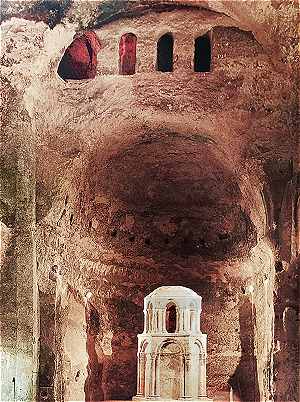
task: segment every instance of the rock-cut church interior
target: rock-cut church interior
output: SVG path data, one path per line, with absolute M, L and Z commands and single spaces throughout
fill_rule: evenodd
M 299 75 L 298 2 L 294 0 L 150 0 L 37 0 L 23 1 L 3 0 L 1 7 L 1 139 L 0 168 L 1 280 L 0 402 L 142 401 L 299 402 L 299 367 L 300 164 L 299 128 L 297 124 Z

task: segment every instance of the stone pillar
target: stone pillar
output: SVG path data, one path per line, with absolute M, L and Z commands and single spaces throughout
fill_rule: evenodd
M 183 360 L 184 358 L 184 391 L 183 398 L 190 398 L 191 396 L 191 358 L 190 354 L 185 354 Z
M 146 397 L 151 395 L 152 393 L 152 362 L 151 355 L 150 353 L 146 353 L 145 375 L 145 395 Z
M 162 328 L 162 332 L 164 332 L 165 334 L 166 330 L 166 310 L 164 307 L 163 312 L 163 317 Z
M 156 323 L 155 328 L 155 332 L 159 332 L 159 311 L 157 308 L 155 316 L 156 317 L 155 320 Z
M 138 354 L 137 363 L 137 396 L 143 395 L 141 393 L 141 386 L 140 382 L 141 376 L 140 357 L 140 354 Z
M 179 310 L 179 314 L 178 312 L 179 318 L 179 322 L 178 329 L 181 333 L 184 329 L 184 315 L 185 311 L 183 310 Z
M 189 309 L 185 309 L 184 312 L 184 330 L 186 331 L 190 331 L 190 311 Z
M 156 391 L 156 396 L 159 397 L 160 397 L 160 355 L 157 355 L 156 360 Z
M 156 326 L 156 309 L 153 308 L 152 313 L 150 316 L 151 324 L 150 328 L 150 332 L 155 332 Z
M 159 321 L 158 330 L 159 332 L 163 332 L 164 322 L 164 311 L 161 309 L 159 309 L 158 323 Z
M 11 114 L 9 118 L 14 119 L 14 126 L 5 126 L 5 132 L 7 139 L 14 138 L 16 149 L 15 154 L 11 157 L 8 169 L 14 190 L 13 206 L 15 204 L 13 228 L 13 242 L 1 273 L 1 355 L 1 390 L 0 401 L 35 401 L 37 397 L 37 380 L 39 345 L 39 305 L 37 281 L 36 249 L 35 236 L 36 232 L 35 201 L 36 184 L 35 173 L 35 136 L 31 126 L 31 122 L 27 112 L 15 95 L 14 99 L 16 115 Z
M 140 356 L 139 375 L 139 381 L 140 391 L 140 395 L 145 396 L 145 391 L 146 393 L 145 386 L 145 379 L 146 361 L 146 357 L 144 353 L 141 353 Z
M 144 332 L 146 332 L 147 333 L 149 329 L 149 314 L 147 310 L 145 313 L 144 311 L 144 318 L 145 316 L 144 323 Z
M 17 237 L 15 250 L 16 254 L 17 290 L 17 302 L 16 306 L 17 312 L 17 352 L 16 356 L 17 360 L 16 381 L 16 400 L 36 400 L 37 384 L 38 358 L 39 320 L 38 294 L 36 261 L 35 226 L 35 157 L 33 139 L 30 135 L 21 145 L 20 153 L 18 157 L 17 203 L 17 223 L 19 234 Z
M 198 392 L 198 396 L 201 397 L 205 397 L 207 396 L 206 391 L 206 359 L 205 357 L 200 355 L 199 358 L 199 375 Z
M 155 397 L 156 395 L 156 356 L 155 354 L 151 354 L 151 361 L 152 379 L 152 387 L 150 396 Z

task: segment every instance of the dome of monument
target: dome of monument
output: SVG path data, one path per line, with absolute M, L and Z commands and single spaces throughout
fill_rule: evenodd
M 163 308 L 167 306 L 171 302 L 175 303 L 178 307 L 182 308 L 186 308 L 189 306 L 196 309 L 201 310 L 201 302 L 202 298 L 197 293 L 190 289 L 182 286 L 162 286 L 153 291 L 149 295 L 145 297 L 144 304 L 145 309 L 154 308 Z
M 183 298 L 181 297 L 196 298 L 202 298 L 197 293 L 190 289 L 182 286 L 162 286 L 156 289 L 147 296 L 146 299 L 157 298 L 169 298 L 173 299 L 178 297 Z

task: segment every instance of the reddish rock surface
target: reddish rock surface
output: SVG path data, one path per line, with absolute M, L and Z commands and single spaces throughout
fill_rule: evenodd
M 122 2 L 98 2 L 31 2 L 4 2 L 2 75 L 2 124 L 5 137 L 1 151 L 1 227 L 3 231 L 1 285 L 1 344 L 4 360 L 1 380 L 3 400 L 33 400 L 42 393 L 58 401 L 109 399 L 130 399 L 136 392 L 136 335 L 143 330 L 143 298 L 159 285 L 184 285 L 203 296 L 202 329 L 208 336 L 208 396 L 219 398 L 231 391 L 243 402 L 273 400 L 284 402 L 298 400 L 299 337 L 298 332 L 299 302 L 299 161 L 297 68 L 299 62 L 297 29 L 298 5 L 292 1 L 246 1 Z M 135 73 L 129 76 L 119 74 L 119 46 L 123 33 L 134 33 L 137 38 Z M 212 34 L 212 60 L 210 73 L 195 73 L 193 67 L 195 37 Z M 170 31 L 174 37 L 173 71 L 165 73 L 156 70 L 158 38 Z M 56 74 L 64 53 L 68 55 L 69 74 L 76 74 L 63 81 Z M 38 373 L 40 388 L 32 387 L 32 373 Z M 124 62 L 132 68 L 133 57 Z M 13 377 L 16 382 L 16 396 L 13 392 Z M 86 308 L 90 303 L 93 313 Z
M 92 78 L 95 78 L 97 67 L 97 55 L 101 47 L 99 40 L 94 32 L 85 32 L 80 36 L 75 38 L 71 44 L 69 45 L 64 54 L 58 68 L 58 75 L 65 80 L 69 79 L 74 80 L 80 80 Z

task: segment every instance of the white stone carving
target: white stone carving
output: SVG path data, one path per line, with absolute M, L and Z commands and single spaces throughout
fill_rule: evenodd
M 206 388 L 206 353 L 207 335 L 202 333 L 200 329 L 201 297 L 190 289 L 180 286 L 162 286 L 150 293 L 144 300 L 144 332 L 138 335 L 137 374 L 137 395 L 132 399 L 137 401 L 152 400 L 164 400 L 213 401 L 207 397 Z

